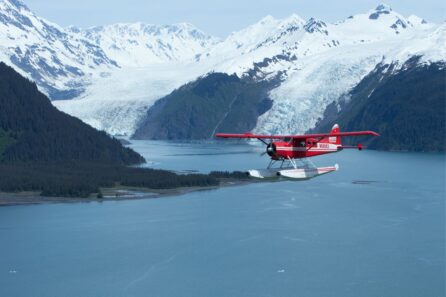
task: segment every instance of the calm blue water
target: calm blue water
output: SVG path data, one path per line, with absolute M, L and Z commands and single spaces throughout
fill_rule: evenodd
M 445 296 L 445 155 L 345 151 L 313 159 L 319 165 L 340 164 L 340 171 L 305 182 L 287 182 L 255 184 L 194 193 L 172 198 L 131 201 L 0 207 L 0 296 L 8 297 L 19 296 L 185 296 L 343 296 Z M 267 160 L 258 156 L 260 152 L 258 148 L 246 145 L 198 144 L 178 144 L 159 142 L 136 142 L 133 147 L 144 154 L 154 167 L 181 170 L 232 170 L 265 167 Z M 374 181 L 369 184 L 353 184 L 355 180 Z

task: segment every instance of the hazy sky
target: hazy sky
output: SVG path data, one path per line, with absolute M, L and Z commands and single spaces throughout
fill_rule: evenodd
M 335 1 L 323 0 L 208 0 L 102 0 L 24 0 L 31 10 L 41 16 L 62 26 L 75 25 L 83 28 L 98 25 L 109 24 L 119 22 L 133 22 L 140 21 L 145 23 L 162 24 L 169 24 L 179 22 L 189 22 L 206 32 L 221 37 L 225 37 L 231 32 L 241 29 L 257 21 L 268 14 L 278 18 L 286 17 L 292 13 L 296 13 L 305 19 L 313 16 L 330 22 L 340 20 L 350 15 L 368 11 L 378 5 L 381 1 L 359 0 L 339 0 Z M 440 22 L 446 20 L 446 0 L 389 0 L 384 3 L 391 5 L 394 10 L 406 16 L 414 14 L 434 22 Z

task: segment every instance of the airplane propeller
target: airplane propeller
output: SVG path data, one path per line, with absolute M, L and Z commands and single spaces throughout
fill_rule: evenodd
M 277 157 L 276 150 L 276 146 L 272 141 L 266 144 L 266 150 L 260 155 L 263 156 L 266 154 L 267 154 L 271 157 Z
M 266 153 L 270 156 L 271 156 L 271 157 L 276 155 L 276 145 L 272 142 L 268 144 L 266 149 Z

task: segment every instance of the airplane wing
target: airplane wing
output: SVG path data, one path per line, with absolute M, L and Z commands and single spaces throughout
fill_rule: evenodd
M 249 133 L 239 134 L 217 133 L 215 136 L 219 138 L 229 138 L 250 139 L 286 139 L 284 138 L 291 139 L 316 138 L 335 137 L 340 136 L 338 137 L 355 136 L 379 136 L 379 134 L 373 131 L 357 131 L 353 132 L 327 133 L 312 134 L 298 135 L 262 135 Z

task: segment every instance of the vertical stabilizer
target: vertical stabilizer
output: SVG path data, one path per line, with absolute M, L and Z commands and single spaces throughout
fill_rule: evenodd
M 337 136 L 333 136 L 335 137 L 329 137 L 329 143 L 334 144 L 341 145 L 341 137 Z M 329 134 L 340 133 L 340 129 L 338 124 L 335 124 Z

